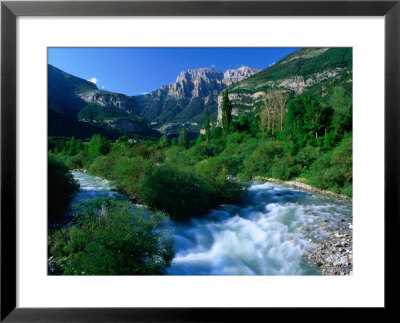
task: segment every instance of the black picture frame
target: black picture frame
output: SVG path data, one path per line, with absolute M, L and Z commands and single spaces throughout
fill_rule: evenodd
M 394 259 L 398 254 L 397 244 L 393 237 L 399 237 L 399 185 L 400 145 L 399 141 L 400 75 L 400 0 L 390 1 L 380 1 L 94 1 L 63 2 L 53 1 L 34 2 L 14 1 L 1 1 L 1 286 L 1 321 L 8 322 L 133 322 L 232 321 L 238 320 L 244 315 L 251 321 L 267 320 L 265 310 L 280 312 L 285 315 L 294 310 L 303 315 L 301 309 L 275 308 L 246 308 L 83 308 L 16 308 L 17 293 L 16 288 L 16 164 L 17 160 L 16 153 L 16 19 L 20 16 L 384 16 L 385 22 L 385 189 L 385 308 L 376 309 L 381 320 L 381 311 L 395 310 L 397 305 L 393 291 L 399 284 L 398 273 L 395 273 Z M 336 309 L 325 309 L 330 312 Z

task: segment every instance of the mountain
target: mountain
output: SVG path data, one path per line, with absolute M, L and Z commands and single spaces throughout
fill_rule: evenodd
M 182 126 L 187 126 L 190 130 L 198 132 L 204 121 L 204 115 L 205 109 L 209 109 L 211 120 L 216 120 L 217 115 L 218 103 L 217 99 L 220 92 L 228 86 L 257 73 L 259 70 L 243 66 L 236 70 L 230 69 L 223 73 L 214 69 L 206 68 L 193 69 L 181 72 L 177 77 L 175 83 L 163 86 L 157 90 L 147 94 L 134 97 L 140 109 L 141 116 L 150 121 L 160 131 L 164 133 L 175 133 L 179 131 Z
M 300 94 L 308 92 L 314 94 L 323 98 L 334 86 L 339 84 L 350 93 L 352 86 L 352 48 L 305 48 L 296 51 L 285 57 L 273 65 L 263 70 L 258 73 L 231 85 L 227 89 L 229 98 L 233 108 L 232 114 L 236 116 L 242 113 L 251 112 L 257 112 L 265 97 L 269 92 L 278 90 L 288 92 L 290 97 L 294 97 Z M 217 98 L 218 104 L 218 120 L 220 121 L 222 117 L 222 94 Z
M 159 136 L 159 133 L 151 129 L 148 124 L 139 114 L 139 108 L 135 100 L 128 96 L 98 89 L 96 85 L 83 79 L 67 73 L 51 65 L 48 65 L 48 136 L 62 136 L 89 137 L 93 134 L 100 133 L 109 137 L 117 137 L 124 133 L 145 135 L 152 136 Z

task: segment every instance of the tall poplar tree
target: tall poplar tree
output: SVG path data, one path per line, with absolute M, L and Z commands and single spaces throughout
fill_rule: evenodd
M 182 146 L 183 147 L 188 148 L 189 144 L 188 140 L 187 133 L 186 129 L 183 127 L 180 132 L 180 135 L 178 139 L 178 146 Z
M 225 137 L 229 132 L 229 127 L 232 120 L 232 106 L 229 100 L 228 93 L 229 92 L 225 91 L 223 92 L 222 101 L 222 125 Z
M 210 126 L 209 115 L 209 111 L 207 108 L 205 111 L 205 124 L 204 122 L 205 135 L 207 142 L 207 144 L 210 140 Z

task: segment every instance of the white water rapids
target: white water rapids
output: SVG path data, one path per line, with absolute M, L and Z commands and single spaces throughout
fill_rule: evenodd
M 174 230 L 176 255 L 167 271 L 168 275 L 314 275 L 319 274 L 317 270 L 308 265 L 303 259 L 303 252 L 311 246 L 311 241 L 321 242 L 328 236 L 323 229 L 324 224 L 335 230 L 335 224 L 340 220 L 350 224 L 352 220 L 352 206 L 350 202 L 336 200 L 328 197 L 303 191 L 279 184 L 272 183 L 254 184 L 250 187 L 245 199 L 240 205 L 223 205 L 217 210 L 210 210 L 205 217 L 184 222 L 169 221 L 165 225 Z M 117 193 L 107 180 L 84 173 L 72 172 L 73 176 L 80 182 L 81 189 L 72 203 L 77 203 L 88 198 L 113 196 Z

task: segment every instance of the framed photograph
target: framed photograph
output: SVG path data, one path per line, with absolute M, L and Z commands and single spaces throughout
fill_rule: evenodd
M 6 322 L 33 321 L 75 322 L 94 321 L 234 321 L 238 315 L 261 315 L 268 310 L 311 308 L 367 308 L 392 309 L 395 305 L 389 293 L 399 280 L 392 272 L 398 226 L 399 130 L 399 2 L 393 1 L 141 1 L 42 2 L 4 1 L 1 6 L 1 139 L 1 320 Z

